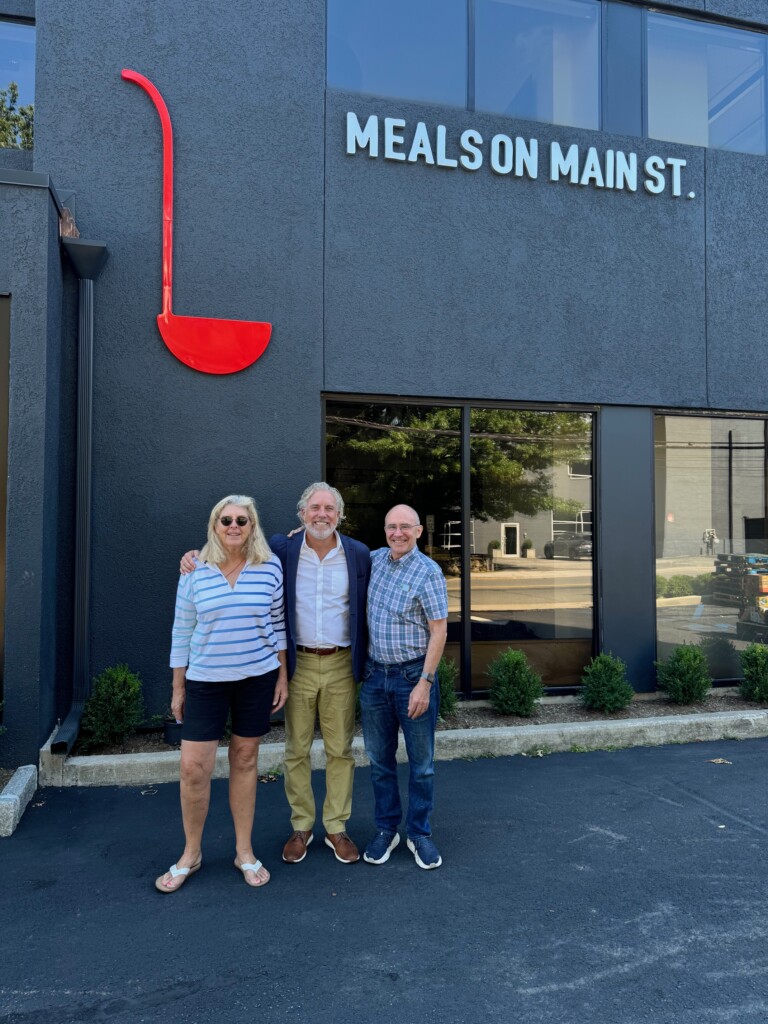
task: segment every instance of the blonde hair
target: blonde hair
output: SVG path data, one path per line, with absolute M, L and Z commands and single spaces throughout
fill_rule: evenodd
M 215 531 L 216 525 L 223 510 L 228 504 L 244 508 L 251 523 L 251 530 L 243 548 L 243 553 L 248 563 L 260 564 L 269 560 L 272 554 L 261 528 L 258 514 L 254 500 L 250 496 L 233 494 L 222 498 L 213 508 L 209 516 L 207 542 L 200 553 L 200 559 L 217 565 L 226 561 L 230 556 Z

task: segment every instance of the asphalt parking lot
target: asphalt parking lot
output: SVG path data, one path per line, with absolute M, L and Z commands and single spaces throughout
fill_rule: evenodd
M 381 1022 L 519 1021 L 527 1024 L 764 1022 L 768 1014 L 768 807 L 765 784 L 768 739 L 438 763 L 434 831 L 445 865 L 432 873 L 417 869 L 403 842 L 384 866 L 338 864 L 318 836 L 302 865 L 283 865 L 279 854 L 290 827 L 281 782 L 259 787 L 255 850 L 273 874 L 264 890 L 248 890 L 234 867 L 225 782 L 215 782 L 202 869 L 175 896 L 157 894 L 151 883 L 181 850 L 177 786 L 40 790 L 12 838 L 0 840 L 0 1023 L 7 1024 L 96 1021 L 131 1022 Z M 370 835 L 372 806 L 368 769 L 358 769 L 350 833 L 362 844 Z

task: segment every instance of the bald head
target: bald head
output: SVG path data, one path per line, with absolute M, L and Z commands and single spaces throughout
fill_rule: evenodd
M 393 559 L 397 559 L 408 553 L 416 547 L 417 541 L 422 532 L 418 514 L 412 507 L 404 504 L 393 506 L 385 518 L 385 536 Z
M 421 522 L 418 513 L 410 506 L 404 504 L 400 504 L 393 507 L 387 514 L 385 518 L 385 525 L 406 522 L 417 525 Z

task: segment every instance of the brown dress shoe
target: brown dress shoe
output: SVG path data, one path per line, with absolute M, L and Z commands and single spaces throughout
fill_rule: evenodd
M 300 863 L 305 857 L 307 852 L 307 848 L 313 840 L 313 833 L 310 831 L 304 831 L 296 830 L 292 834 L 283 849 L 282 858 L 286 863 Z
M 325 838 L 325 844 L 333 849 L 336 859 L 343 863 L 353 863 L 359 860 L 360 855 L 356 846 L 346 832 L 331 834 L 327 834 Z

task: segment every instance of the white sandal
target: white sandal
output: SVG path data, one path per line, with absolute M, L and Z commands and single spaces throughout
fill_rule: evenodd
M 158 891 L 167 894 L 177 892 L 185 883 L 189 875 L 196 873 L 200 868 L 202 863 L 201 861 L 190 867 L 179 868 L 174 864 L 162 875 L 155 880 L 155 886 Z M 163 884 L 163 879 L 169 872 L 173 879 L 181 876 L 182 880 L 178 885 L 171 888 Z
M 267 884 L 270 880 L 271 876 L 267 870 L 267 878 L 256 883 L 249 882 L 246 876 L 246 872 L 251 871 L 258 877 L 258 872 L 263 866 L 261 860 L 256 860 L 255 862 L 238 864 L 235 860 L 234 865 L 238 870 L 242 872 L 244 880 L 249 887 L 254 888 L 260 888 Z

